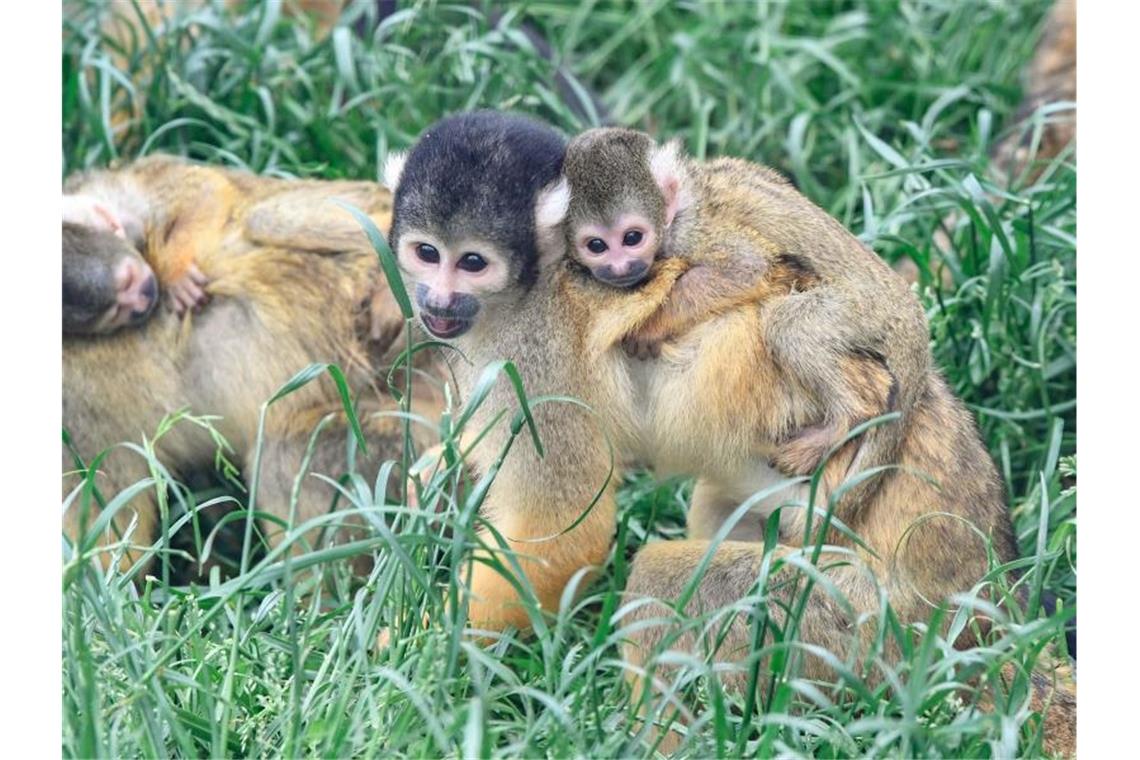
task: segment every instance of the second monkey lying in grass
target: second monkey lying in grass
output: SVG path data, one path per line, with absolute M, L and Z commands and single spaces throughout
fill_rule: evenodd
M 404 447 L 396 406 L 382 387 L 384 372 L 403 348 L 394 340 L 405 325 L 360 224 L 333 200 L 345 199 L 385 229 L 390 218 L 390 194 L 376 183 L 283 179 L 197 164 L 167 156 L 150 156 L 114 170 L 96 170 L 72 176 L 64 184 L 64 250 L 63 424 L 71 442 L 62 452 L 64 500 L 82 483 L 84 462 L 99 461 L 94 481 L 104 495 L 119 494 L 149 475 L 148 461 L 130 448 L 116 445 L 162 427 L 164 418 L 180 408 L 215 417 L 211 425 L 232 447 L 234 462 L 249 482 L 258 474 L 257 511 L 270 516 L 268 541 L 275 546 L 288 537 L 287 521 L 296 518 L 295 526 L 327 513 L 337 490 L 314 476 L 295 482 L 318 424 L 323 425 L 312 450 L 311 471 L 336 476 L 350 470 L 345 443 L 349 425 L 339 393 L 331 381 L 312 382 L 277 400 L 262 421 L 259 409 L 300 370 L 317 363 L 335 363 L 342 369 L 370 447 L 356 457 L 354 467 L 378 469 L 384 460 L 401 458 Z M 99 536 L 88 536 L 99 505 L 74 498 L 64 516 L 65 533 L 88 553 L 107 556 L 136 519 L 124 567 L 145 556 L 159 535 L 159 509 L 148 489 L 137 493 Z M 216 467 L 217 440 L 198 425 L 178 424 L 155 442 L 162 465 L 179 476 Z M 189 273 L 201 273 L 195 284 L 213 300 L 188 322 L 173 309 L 154 309 L 155 294 L 170 290 Z M 418 362 L 413 376 L 415 413 L 429 420 L 439 414 L 437 375 L 426 360 Z M 430 425 L 413 426 L 417 446 L 435 442 Z M 347 520 L 335 541 L 358 535 L 360 522 Z M 329 531 L 314 528 L 297 542 L 330 539 Z M 123 267 L 134 272 L 120 284 L 114 278 Z M 84 312 L 76 307 L 86 299 L 97 306 Z M 120 313 L 115 305 L 120 296 L 130 304 Z
M 731 157 L 699 162 L 682 157 L 676 142 L 659 146 L 646 134 L 628 129 L 604 128 L 587 131 L 570 141 L 562 171 L 566 185 L 548 196 L 539 212 L 541 227 L 562 221 L 569 253 L 601 282 L 628 289 L 644 281 L 655 258 L 676 258 L 692 264 L 675 284 L 666 302 L 623 341 L 627 352 L 642 358 L 659 355 L 662 343 L 719 314 L 748 303 L 781 297 L 765 314 L 764 338 L 775 364 L 827 410 L 821 423 L 791 433 L 782 443 L 773 463 L 788 475 L 810 474 L 856 424 L 889 411 L 910 412 L 929 372 L 928 332 L 922 307 L 905 282 L 839 224 L 769 168 Z M 903 426 L 889 423 L 867 433 L 854 470 L 895 463 Z M 884 408 L 872 408 L 855 377 L 879 375 L 885 367 L 894 383 Z M 865 373 L 847 371 L 865 364 Z

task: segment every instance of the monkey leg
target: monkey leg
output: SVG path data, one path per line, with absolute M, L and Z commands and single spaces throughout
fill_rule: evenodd
M 852 318 L 841 316 L 841 306 L 820 289 L 781 298 L 763 311 L 761 318 L 765 324 L 765 342 L 776 365 L 814 398 L 821 409 L 822 422 L 796 431 L 782 442 L 773 463 L 787 474 L 803 475 L 812 473 L 828 452 L 840 442 L 855 425 L 893 410 L 898 392 L 898 380 L 880 354 L 858 348 L 858 336 L 844 333 L 855 329 L 847 324 Z M 887 427 L 865 433 L 865 440 L 902 439 L 896 423 L 886 423 Z M 858 444 L 842 452 L 840 469 L 844 469 L 858 448 Z M 866 465 L 892 464 L 874 456 Z M 888 456 L 887 446 L 881 454 Z
M 758 462 L 746 478 L 741 478 L 738 482 L 728 483 L 705 478 L 696 481 L 686 518 L 689 540 L 711 540 L 739 507 L 756 493 L 769 488 L 786 477 Z M 741 517 L 726 536 L 726 540 L 742 542 L 763 542 L 767 516 L 777 507 L 783 504 L 804 502 L 807 498 L 806 486 L 793 486 L 774 493 L 756 503 L 746 514 Z M 798 541 L 803 533 L 801 509 L 786 509 L 781 515 L 781 540 L 785 542 Z
M 685 623 L 670 606 L 688 585 L 712 544 L 703 540 L 652 542 L 641 549 L 633 560 L 626 593 L 628 611 L 622 625 L 630 631 L 622 650 L 640 714 L 668 715 L 672 710 L 666 703 L 677 668 L 655 664 L 653 655 L 667 649 L 681 651 L 719 663 L 743 665 L 723 673 L 722 683 L 737 693 L 745 688 L 750 677 L 742 662 L 753 649 L 753 619 L 756 609 L 738 603 L 756 590 L 763 557 L 763 545 L 754 542 L 722 541 L 685 609 L 686 616 L 698 616 L 735 605 L 736 615 L 730 619 L 731 609 L 703 621 Z M 800 659 L 799 677 L 830 682 L 838 677 L 830 664 L 811 649 L 820 647 L 856 671 L 875 634 L 874 615 L 867 615 L 878 607 L 880 593 L 871 572 L 850 555 L 825 553 L 818 564 L 832 589 L 816 583 L 799 619 L 797 633 L 787 653 Z M 766 586 L 766 613 L 773 624 L 787 635 L 787 612 L 806 588 L 802 578 L 796 585 L 791 584 L 800 571 L 787 563 L 770 574 Z M 679 737 L 675 734 L 665 737 L 663 751 L 673 748 Z M 760 660 L 760 676 L 765 677 L 772 653 Z M 790 556 L 794 550 L 777 546 L 773 558 Z M 770 634 L 763 646 L 773 647 Z
M 739 500 L 725 490 L 721 485 L 706 479 L 698 479 L 695 484 L 689 508 L 686 513 L 687 530 L 689 539 L 710 540 L 740 504 Z M 763 525 L 750 514 L 744 516 L 732 529 L 727 538 L 734 541 L 744 541 L 763 542 Z

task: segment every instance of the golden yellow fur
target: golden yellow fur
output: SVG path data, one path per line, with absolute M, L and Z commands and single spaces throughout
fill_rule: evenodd
M 68 181 L 67 191 L 88 193 L 143 212 L 144 255 L 156 272 L 173 272 L 193 261 L 210 280 L 207 289 L 214 299 L 199 313 L 182 320 L 163 308 L 141 327 L 98 338 L 63 340 L 63 423 L 86 462 L 107 446 L 152 436 L 162 416 L 187 406 L 195 414 L 220 414 L 216 427 L 234 447 L 234 460 L 250 478 L 260 406 L 299 370 L 314 362 L 333 362 L 344 368 L 354 393 L 361 396 L 361 416 L 371 445 L 360 466 L 399 456 L 401 424 L 393 417 L 376 415 L 395 406 L 375 389 L 377 370 L 391 362 L 396 347 L 370 338 L 369 309 L 400 325 L 375 255 L 355 220 L 331 200 L 340 197 L 362 208 L 383 229 L 390 221 L 390 193 L 376 184 L 353 182 L 288 181 L 192 164 L 161 156 L 142 160 L 120 170 L 79 176 Z M 325 376 L 277 402 L 268 412 L 258 509 L 287 519 L 290 492 L 310 435 L 321 418 L 330 413 L 336 420 L 321 437 L 312 471 L 338 475 L 344 465 L 345 420 L 334 384 Z M 204 431 L 183 422 L 159 442 L 161 460 L 176 472 L 213 465 L 215 445 Z M 108 496 L 148 475 L 145 463 L 138 454 L 117 447 L 102 464 L 98 484 Z M 155 539 L 156 514 L 151 500 L 144 495 L 121 514 L 120 530 L 136 515 L 139 523 L 132 543 L 146 546 Z M 310 476 L 305 481 L 297 521 L 313 518 L 330 504 L 332 489 Z M 428 419 L 435 417 L 441 398 L 430 383 L 418 382 L 413 397 Z M 91 520 L 74 506 L 65 517 L 67 533 L 74 535 L 80 522 Z M 70 455 L 64 451 L 64 473 L 75 469 Z M 390 340 L 392 326 L 371 325 Z M 74 476 L 64 481 L 65 495 L 77 484 Z M 415 426 L 420 439 L 429 432 Z
M 659 306 L 687 265 L 668 259 L 657 263 L 651 281 L 631 294 L 595 283 L 573 263 L 549 266 L 506 324 L 489 326 L 461 346 L 475 366 L 458 368 L 460 388 L 470 388 L 484 362 L 501 357 L 516 361 L 529 395 L 564 394 L 582 399 L 595 414 L 570 405 L 544 404 L 535 413 L 547 452 L 541 459 L 524 434 L 503 462 L 484 504 L 485 517 L 507 538 L 510 549 L 528 557 L 520 564 L 544 611 L 554 609 L 574 574 L 605 559 L 611 542 L 616 511 L 612 482 L 580 525 L 564 533 L 590 503 L 612 469 L 625 460 L 649 463 L 661 474 L 697 474 L 688 541 L 650 544 L 635 557 L 627 589 L 631 598 L 673 599 L 686 584 L 725 518 L 753 493 L 784 480 L 767 462 L 784 434 L 815 422 L 823 410 L 772 357 L 765 326 L 792 292 L 715 316 L 663 346 L 658 360 L 631 360 L 618 344 L 620 337 Z M 800 639 L 840 654 L 869 646 L 874 626 L 858 619 L 874 620 L 884 594 L 904 622 L 925 621 L 935 605 L 973 587 L 988 571 L 987 539 L 1001 560 L 1012 559 L 1016 551 L 1000 481 L 970 417 L 935 370 L 923 369 L 908 412 L 898 424 L 898 469 L 879 475 L 876 486 L 842 502 L 841 520 L 871 548 L 868 552 L 834 529 L 826 542 L 848 552 L 827 574 L 849 607 L 818 591 L 801 621 Z M 762 529 L 766 515 L 785 501 L 806 499 L 806 487 L 787 488 L 757 505 L 716 553 L 691 605 L 705 609 L 719 608 L 744 597 L 755 580 L 762 552 Z M 489 566 L 475 563 L 471 579 L 471 623 L 475 628 L 529 627 L 513 586 Z M 631 662 L 640 664 L 670 630 L 667 624 L 637 628 L 624 652 Z M 781 557 L 804 545 L 804 510 L 786 507 L 781 518 Z M 472 452 L 476 467 L 486 471 L 496 464 L 508 437 L 502 424 Z M 858 471 L 859 452 L 846 451 L 824 482 L 819 505 L 845 476 Z M 501 381 L 476 419 L 476 429 L 500 409 L 518 406 L 507 383 Z M 861 375 L 859 365 L 838 365 L 863 395 L 874 396 L 888 378 Z M 742 619 L 730 630 L 729 645 L 718 657 L 732 661 L 744 650 L 749 625 Z M 625 623 L 646 623 L 662 615 L 662 606 L 640 606 Z M 828 664 L 808 658 L 806 677 L 829 677 Z M 768 610 L 777 622 L 784 620 L 777 591 Z M 801 231 L 810 235 L 811 221 L 799 221 Z M 968 632 L 956 643 L 967 646 L 973 640 Z M 1051 719 L 1071 721 L 1071 713 Z

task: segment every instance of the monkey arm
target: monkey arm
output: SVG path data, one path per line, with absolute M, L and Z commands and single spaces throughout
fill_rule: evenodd
M 348 250 L 371 250 L 368 238 L 356 220 L 339 202 L 355 206 L 370 216 L 380 230 L 386 234 L 391 222 L 391 193 L 377 183 L 353 182 L 305 182 L 294 188 L 273 194 L 251 207 L 245 226 L 245 236 L 256 245 L 288 248 L 319 253 L 336 253 Z
M 777 294 L 787 293 L 793 285 L 802 285 L 796 272 L 781 264 L 771 264 L 764 257 L 751 254 L 735 254 L 702 255 L 700 263 L 693 263 L 678 278 L 662 304 L 650 317 L 623 337 L 623 345 L 630 354 L 642 359 L 658 355 L 662 343 L 715 316 L 746 304 L 758 302 Z
M 154 197 L 156 221 L 148 236 L 147 255 L 162 286 L 170 296 L 176 312 L 199 308 L 209 299 L 206 290 L 209 279 L 200 268 L 200 263 L 207 266 L 221 244 L 226 225 L 241 200 L 239 190 L 217 169 L 171 162 L 161 173 L 156 166 L 145 165 L 142 169 L 152 172 L 145 180 Z

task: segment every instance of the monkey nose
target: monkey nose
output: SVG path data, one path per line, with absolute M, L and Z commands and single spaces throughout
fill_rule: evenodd
M 147 274 L 142 284 L 139 289 L 139 296 L 136 300 L 136 306 L 132 314 L 132 318 L 139 319 L 147 316 L 152 311 L 158 300 L 158 289 L 156 279 L 153 274 Z
M 128 260 L 118 274 L 119 288 L 118 303 L 127 309 L 132 318 L 136 319 L 146 316 L 158 301 L 158 287 L 155 277 L 148 267 L 138 262 Z

